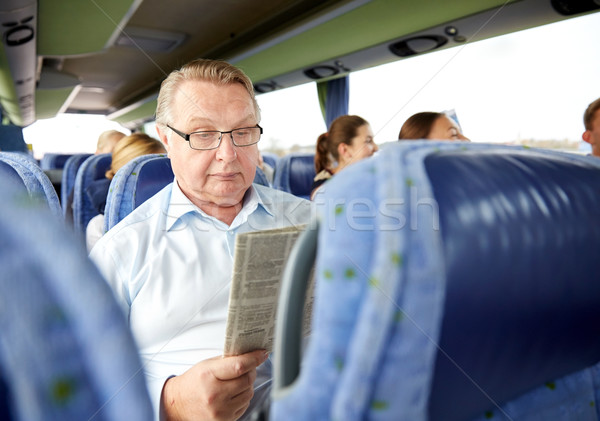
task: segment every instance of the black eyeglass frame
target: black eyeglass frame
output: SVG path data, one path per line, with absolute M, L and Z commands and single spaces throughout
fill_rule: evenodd
M 209 150 L 216 149 L 220 146 L 224 134 L 230 134 L 233 145 L 237 147 L 242 147 L 251 146 L 258 143 L 263 132 L 263 128 L 258 124 L 254 126 L 250 127 L 246 127 L 236 128 L 229 131 L 208 130 L 202 131 L 198 131 L 187 134 L 176 129 L 167 124 L 166 126 L 185 140 L 187 141 L 191 149 L 196 150 Z M 190 138 L 192 134 L 205 133 L 216 133 L 220 133 L 218 144 L 214 147 L 210 148 L 193 148 L 191 145 Z M 234 131 L 246 129 L 253 129 L 255 128 L 260 128 L 260 133 L 259 137 L 257 141 L 250 144 L 242 145 L 237 145 L 232 134 Z

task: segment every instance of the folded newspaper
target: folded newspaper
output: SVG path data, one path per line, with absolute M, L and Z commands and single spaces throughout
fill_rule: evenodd
M 292 248 L 298 236 L 307 226 L 301 226 L 251 232 L 238 234 L 235 245 L 233 273 L 229 301 L 229 309 L 224 350 L 224 356 L 237 355 L 259 349 L 264 349 L 270 352 L 273 347 L 278 299 L 284 268 Z M 303 336 L 309 335 L 314 293 L 314 267 L 307 291 L 304 311 Z

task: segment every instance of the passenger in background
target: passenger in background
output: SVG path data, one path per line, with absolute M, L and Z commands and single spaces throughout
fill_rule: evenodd
M 402 126 L 399 135 L 399 140 L 417 140 L 422 139 L 441 140 L 464 141 L 470 141 L 461 132 L 460 128 L 454 120 L 443 113 L 435 112 L 420 112 L 409 117 Z
M 116 145 L 112 153 L 112 161 L 111 166 L 105 174 L 105 178 L 100 180 L 93 181 L 87 189 L 86 192 L 93 206 L 98 210 L 99 214 L 90 220 L 86 229 L 86 243 L 89 252 L 104 232 L 104 214 L 107 197 L 111 181 L 118 170 L 134 158 L 142 155 L 158 153 L 166 153 L 166 149 L 160 141 L 149 136 L 143 133 L 135 133 L 121 139 Z
M 97 143 L 97 148 L 95 154 L 111 153 L 116 145 L 122 138 L 126 136 L 125 134 L 120 132 L 116 130 L 109 130 L 100 134 Z
M 166 147 L 175 178 L 174 182 L 143 203 L 102 237 L 89 254 L 111 287 L 126 316 L 138 345 L 157 419 L 175 420 L 233 420 L 242 417 L 248 408 L 264 404 L 270 392 L 271 367 L 265 349 L 223 358 L 235 240 L 238 233 L 305 224 L 310 221 L 312 210 L 311 202 L 277 190 L 253 183 L 258 163 L 258 143 L 261 135 L 260 114 L 251 80 L 239 69 L 223 61 L 197 59 L 172 72 L 163 82 L 157 99 L 156 122 L 159 137 Z
M 345 115 L 337 118 L 332 122 L 328 132 L 321 134 L 317 140 L 315 156 L 315 165 L 316 175 L 312 186 L 311 199 L 314 199 L 315 194 L 327 180 L 350 164 L 371 156 L 378 150 L 370 124 L 364 118 L 354 115 Z
M 600 98 L 590 103 L 585 111 L 583 119 L 585 128 L 585 131 L 582 136 L 583 140 L 592 146 L 592 156 L 600 157 Z

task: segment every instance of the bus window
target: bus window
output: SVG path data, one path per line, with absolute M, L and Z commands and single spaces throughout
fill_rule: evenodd
M 350 74 L 350 94 L 349 113 L 359 115 L 371 122 L 378 143 L 396 141 L 402 123 L 412 114 L 422 111 L 441 111 L 454 109 L 466 136 L 473 141 L 536 146 L 583 152 L 587 150 L 586 145 L 581 139 L 583 113 L 588 104 L 600 95 L 599 91 L 593 89 L 600 71 L 600 56 L 592 53 L 597 49 L 594 41 L 600 37 L 600 14 L 592 14 L 403 60 Z M 315 83 L 310 83 L 294 88 L 263 94 L 258 97 L 270 143 L 289 149 L 300 146 L 306 149 L 314 148 L 317 136 L 326 129 L 319 111 Z

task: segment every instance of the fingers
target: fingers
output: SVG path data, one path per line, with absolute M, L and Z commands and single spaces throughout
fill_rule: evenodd
M 254 394 L 253 384 L 257 376 L 256 367 L 264 362 L 268 355 L 263 351 L 256 351 L 246 354 L 226 358 L 220 357 L 202 361 L 189 370 L 179 376 L 167 380 L 163 388 L 162 406 L 168 419 L 180 419 L 225 419 L 229 420 L 238 418 L 244 414 Z
M 267 359 L 268 355 L 264 350 L 258 350 L 244 354 L 212 360 L 211 371 L 216 378 L 220 380 L 231 380 L 242 376 L 252 370 L 254 370 Z
M 233 413 L 234 415 L 234 419 L 237 419 L 243 415 L 248 408 L 251 400 L 254 395 L 253 387 L 243 392 L 238 395 L 231 400 L 231 407 L 236 408 Z
M 236 419 L 242 416 L 250 404 L 251 399 L 254 395 L 254 389 L 253 384 L 256 377 L 256 370 L 254 369 L 240 377 L 233 380 L 223 381 L 220 382 L 220 390 L 223 399 L 219 405 L 216 399 L 214 407 L 220 408 L 219 414 L 226 419 Z

